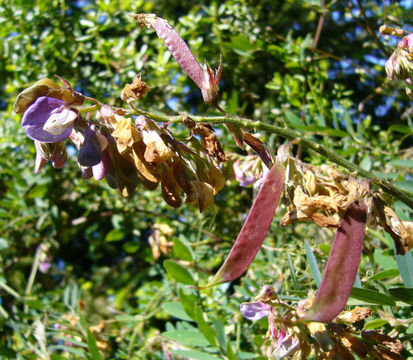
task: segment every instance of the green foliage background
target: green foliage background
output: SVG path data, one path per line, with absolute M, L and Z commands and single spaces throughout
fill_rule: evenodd
M 264 247 L 244 277 L 234 283 L 199 292 L 188 285 L 204 284 L 223 261 L 239 231 L 254 197 L 254 191 L 229 180 L 213 206 L 202 214 L 188 205 L 176 210 L 167 207 L 159 191 L 149 192 L 141 188 L 132 199 L 124 199 L 104 182 L 82 179 L 73 154 L 63 169 L 57 170 L 47 165 L 39 175 L 33 173 L 35 148 L 20 126 L 20 117 L 12 113 L 12 104 L 18 92 L 43 77 L 63 76 L 78 90 L 111 105 L 123 106 L 119 96 L 123 87 L 139 73 L 152 88 L 139 106 L 152 112 L 174 114 L 180 111 L 213 116 L 217 112 L 203 103 L 200 92 L 180 69 L 162 42 L 152 30 L 140 29 L 127 14 L 141 12 L 154 13 L 168 20 L 188 43 L 198 59 L 216 67 L 222 53 L 224 65 L 220 105 L 228 111 L 276 125 L 286 124 L 323 143 L 362 167 L 411 190 L 413 164 L 411 106 L 400 83 L 386 80 L 384 64 L 398 40 L 378 34 L 379 25 L 390 24 L 411 30 L 413 11 L 407 2 L 374 1 L 352 2 L 327 1 L 324 11 L 319 1 L 127 1 L 41 1 L 3 0 L 0 5 L 0 108 L 2 125 L 0 131 L 0 356 L 6 358 L 167 359 L 170 353 L 172 358 L 215 359 L 261 359 L 260 347 L 264 341 L 267 324 L 265 319 L 255 323 L 243 319 L 239 311 L 239 303 L 253 299 L 263 284 L 275 285 L 284 299 L 293 301 L 306 297 L 309 291 L 317 289 L 307 258 L 304 241 L 308 241 L 321 270 L 326 261 L 333 233 L 304 223 L 280 229 L 278 223 L 284 209 L 278 210 Z M 410 303 L 399 301 L 394 306 L 382 305 L 380 295 L 395 287 L 413 288 L 413 261 L 411 255 L 396 258 L 392 242 L 385 233 L 370 230 L 359 272 L 362 288 L 378 292 L 366 302 L 373 303 L 374 314 L 370 328 L 378 327 L 386 332 L 399 331 L 406 347 L 404 355 L 409 357 L 413 328 L 390 320 L 412 318 Z M 167 224 L 174 229 L 172 250 L 155 261 L 148 240 L 153 224 Z M 248 151 L 239 149 L 223 127 L 217 132 L 226 151 L 245 155 Z M 301 158 L 315 165 L 326 162 L 320 155 L 302 149 Z M 275 151 L 284 139 L 262 133 L 257 135 Z M 395 201 L 396 213 L 404 220 L 411 220 L 411 209 Z M 322 11 L 326 18 L 315 51 L 311 49 Z M 38 270 L 45 249 L 52 268 L 43 273 Z M 96 336 L 88 328 L 105 319 L 105 327 Z M 178 126 L 174 130 L 179 139 L 189 134 Z M 380 322 L 377 310 L 389 316 Z M 361 299 L 351 298 L 351 304 L 365 303 Z M 70 325 L 70 315 L 79 319 Z

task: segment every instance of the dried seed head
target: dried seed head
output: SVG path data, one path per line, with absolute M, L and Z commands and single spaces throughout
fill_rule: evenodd
M 130 84 L 126 84 L 123 90 L 122 91 L 120 96 L 123 101 L 128 102 L 136 100 L 139 101 L 150 89 L 150 88 L 146 83 L 141 80 L 141 74 L 138 74 L 134 79 L 132 83 Z

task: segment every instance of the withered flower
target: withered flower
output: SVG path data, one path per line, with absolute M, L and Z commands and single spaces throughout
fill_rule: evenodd
M 146 83 L 141 80 L 141 74 L 138 74 L 134 79 L 132 83 L 130 84 L 126 84 L 124 88 L 121 93 L 121 96 L 120 96 L 123 101 L 128 102 L 135 100 L 139 101 L 150 89 L 150 88 Z
M 197 123 L 188 116 L 184 114 L 184 124 L 189 128 L 191 132 L 191 136 L 194 134 L 200 136 L 202 144 L 204 147 L 204 151 L 209 155 L 217 159 L 218 162 L 223 162 L 226 160 L 226 156 L 216 135 L 214 129 L 211 124 L 205 123 Z

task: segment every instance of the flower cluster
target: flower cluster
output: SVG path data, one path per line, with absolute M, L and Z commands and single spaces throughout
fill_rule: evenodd
M 233 167 L 235 178 L 243 188 L 253 184 L 254 188 L 259 187 L 263 179 L 268 172 L 268 168 L 264 167 L 262 160 L 256 155 L 248 155 L 248 156 L 238 159 L 234 162 Z
M 388 76 L 391 80 L 396 79 L 400 80 L 404 80 L 407 85 L 405 89 L 408 96 L 411 98 L 413 97 L 413 93 L 410 86 L 412 85 L 413 61 L 413 33 L 403 37 L 401 41 L 399 42 L 397 47 L 390 57 L 386 62 L 385 68 Z M 395 35 L 400 36 L 400 31 L 396 32 L 397 29 L 389 28 L 395 31 L 393 31 L 389 32 L 387 27 L 386 29 L 381 29 L 381 32 L 385 34 Z M 405 32 L 401 30 L 401 34 Z
M 110 187 L 119 189 L 123 196 L 131 196 L 139 184 L 153 191 L 160 183 L 164 200 L 172 207 L 178 207 L 183 203 L 182 194 L 184 192 L 186 203 L 194 204 L 202 211 L 212 203 L 215 195 L 225 185 L 225 179 L 218 165 L 226 158 L 212 127 L 192 122 L 188 118 L 186 123 L 192 133 L 200 136 L 201 144 L 196 138 L 191 136 L 188 144 L 178 141 L 166 127 L 160 127 L 152 120 L 140 115 L 133 121 L 129 112 L 123 109 L 117 109 L 86 97 L 77 92 L 62 78 L 65 86 L 61 86 L 49 79 L 42 79 L 29 88 L 20 93 L 15 102 L 13 110 L 22 115 L 22 125 L 28 137 L 35 141 L 36 153 L 35 171 L 39 172 L 48 160 L 56 169 L 63 166 L 67 158 L 65 140 L 71 141 L 78 150 L 77 162 L 85 179 L 93 177 L 97 180 L 106 179 Z M 132 83 L 126 85 L 121 97 L 133 107 L 131 102 L 139 99 L 150 89 L 138 75 Z M 85 99 L 96 104 L 89 108 L 80 108 L 75 105 L 82 105 Z M 86 117 L 81 116 L 86 111 Z
M 356 307 L 352 310 L 343 312 L 332 322 L 326 324 L 318 322 L 304 321 L 304 317 L 307 311 L 311 306 L 313 300 L 311 298 L 300 301 L 295 307 L 279 300 L 273 287 L 265 285 L 254 302 L 240 304 L 240 311 L 246 319 L 254 321 L 267 317 L 269 326 L 265 341 L 262 346 L 262 352 L 270 359 L 305 359 L 315 354 L 318 359 L 354 359 L 354 355 L 363 358 L 386 359 L 401 359 L 402 344 L 399 339 L 371 330 L 360 331 L 365 320 L 372 315 L 372 311 L 367 308 Z
M 337 228 L 340 224 L 344 215 L 351 204 L 362 199 L 368 209 L 368 223 L 373 226 L 379 225 L 392 236 L 398 253 L 403 254 L 413 247 L 413 222 L 400 220 L 393 210 L 383 202 L 381 193 L 371 189 L 370 181 L 364 180 L 358 180 L 349 175 L 340 172 L 335 166 L 324 164 L 318 167 L 303 162 L 289 155 L 286 149 L 285 154 L 288 167 L 284 189 L 284 199 L 287 204 L 287 211 L 280 221 L 281 226 L 285 226 L 295 222 L 310 221 L 322 227 Z

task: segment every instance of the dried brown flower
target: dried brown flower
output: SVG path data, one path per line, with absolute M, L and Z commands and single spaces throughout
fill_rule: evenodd
M 141 80 L 141 74 L 138 74 L 134 79 L 132 83 L 130 84 L 126 84 L 124 88 L 121 93 L 121 96 L 120 96 L 123 101 L 128 102 L 135 100 L 139 101 L 150 89 L 150 88 L 146 83 Z

